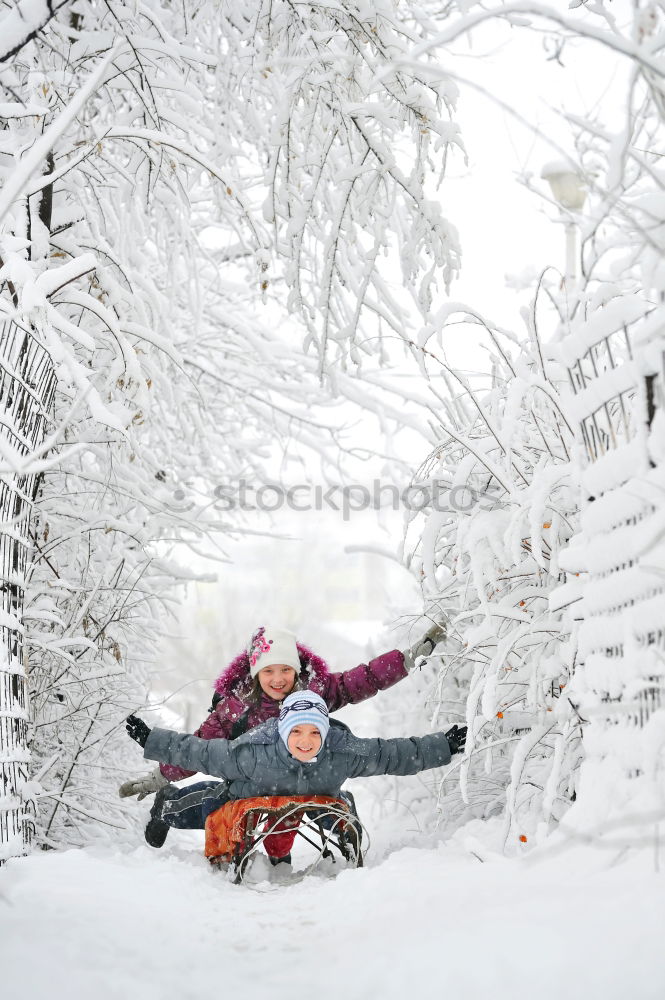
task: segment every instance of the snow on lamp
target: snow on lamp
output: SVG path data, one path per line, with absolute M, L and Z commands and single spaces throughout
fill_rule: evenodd
M 541 177 L 548 181 L 554 199 L 558 205 L 570 212 L 580 212 L 584 205 L 587 193 L 582 176 L 573 166 L 565 161 L 553 161 L 546 164 L 541 171 Z

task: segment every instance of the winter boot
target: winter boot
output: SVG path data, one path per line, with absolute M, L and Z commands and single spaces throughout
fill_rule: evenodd
M 164 802 L 169 796 L 174 787 L 171 783 L 162 788 L 156 793 L 154 801 L 150 811 L 150 818 L 145 828 L 144 833 L 146 842 L 153 848 L 161 848 L 164 844 L 170 828 L 168 823 L 162 817 L 162 809 Z
M 269 856 L 270 863 L 274 868 L 278 865 L 283 863 L 287 864 L 291 864 L 291 855 L 290 853 L 282 857 L 277 857 Z

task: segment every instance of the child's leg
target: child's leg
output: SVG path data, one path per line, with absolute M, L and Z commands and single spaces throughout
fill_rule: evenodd
M 296 836 L 299 820 L 294 823 L 294 819 L 291 818 L 279 821 L 274 828 L 275 832 L 266 837 L 263 843 L 265 850 L 269 857 L 276 858 L 282 858 L 290 854 L 291 849 Z M 269 819 L 263 827 L 264 831 L 270 827 L 273 821 Z
M 173 785 L 166 785 L 157 792 L 150 813 L 150 818 L 144 830 L 144 835 L 147 842 L 152 848 L 162 848 L 171 827 L 183 829 L 204 829 L 207 816 L 228 800 L 227 782 L 208 781 L 199 783 L 182 788 L 178 788 Z
M 163 796 L 159 813 L 159 818 L 169 826 L 181 829 L 205 829 L 205 822 L 209 814 L 217 809 L 228 800 L 227 782 L 206 781 L 180 788 L 175 788 L 169 791 Z

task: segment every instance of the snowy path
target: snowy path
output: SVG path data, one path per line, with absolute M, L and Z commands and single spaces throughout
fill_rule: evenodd
M 342 872 L 336 880 L 314 879 L 263 894 L 234 886 L 211 874 L 199 853 L 182 840 L 158 853 L 142 846 L 125 851 L 103 848 L 39 855 L 9 864 L 0 876 L 0 960 L 2 995 L 30 1000 L 127 1000 L 201 1000 L 214 996 L 243 999 L 292 997 L 305 986 L 316 1000 L 351 1000 L 455 997 L 459 1000 L 626 1000 L 661 1000 L 665 994 L 665 875 L 656 875 L 646 861 L 603 870 L 589 871 L 589 860 L 556 858 L 530 865 L 498 859 L 481 863 L 458 844 L 426 848 L 402 848 L 362 870 Z

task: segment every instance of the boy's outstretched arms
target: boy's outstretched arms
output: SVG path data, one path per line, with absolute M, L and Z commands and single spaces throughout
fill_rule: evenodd
M 423 737 L 415 737 L 400 739 L 371 739 L 357 740 L 355 744 L 356 756 L 352 776 L 357 777 L 385 774 L 404 775 L 415 774 L 425 770 L 446 765 L 450 762 L 452 755 L 463 751 L 466 734 L 466 727 L 455 727 L 449 730 L 450 737 L 442 732 L 430 734 Z
M 240 780 L 244 784 L 238 789 L 244 796 L 271 794 L 275 785 L 284 785 L 283 791 L 301 794 L 303 782 L 308 783 L 307 771 L 282 748 L 276 722 L 266 723 L 256 731 L 251 741 L 245 736 L 234 742 L 222 738 L 209 740 L 158 728 L 152 730 L 139 718 L 131 715 L 127 721 L 127 733 L 144 748 L 144 757 L 233 781 Z M 455 725 L 447 731 L 403 739 L 358 739 L 345 726 L 331 731 L 330 742 L 325 743 L 318 762 L 311 761 L 313 787 L 323 794 L 335 794 L 346 778 L 386 774 L 407 775 L 449 764 L 453 754 L 464 752 L 467 727 Z
M 232 741 L 224 739 L 205 740 L 200 738 L 163 729 L 156 728 L 151 730 L 144 746 L 144 758 L 168 764 L 174 764 L 196 772 L 213 775 L 231 780 L 248 776 L 238 767 L 235 754 L 231 752 Z
M 144 757 L 149 760 L 155 760 L 161 763 L 182 765 L 187 768 L 193 768 L 193 773 L 199 771 L 231 778 L 238 776 L 236 767 L 229 753 L 229 741 L 224 739 L 206 740 L 168 730 L 156 728 L 152 730 L 141 718 L 131 714 L 126 721 L 127 734 L 144 749 Z

